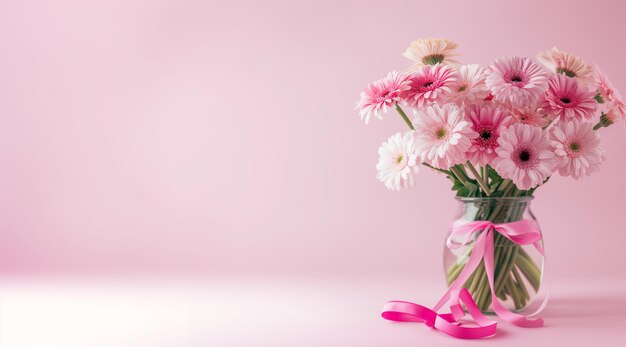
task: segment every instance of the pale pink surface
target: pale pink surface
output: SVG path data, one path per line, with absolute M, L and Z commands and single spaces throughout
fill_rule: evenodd
M 393 323 L 380 318 L 382 303 L 391 298 L 433 305 L 445 288 L 443 281 L 432 281 L 430 277 L 418 276 L 311 276 L 277 277 L 265 276 L 220 276 L 203 280 L 175 280 L 170 278 L 134 279 L 115 279 L 97 278 L 62 281 L 47 279 L 0 282 L 0 297 L 4 298 L 0 310 L 2 335 L 0 339 L 2 346 L 21 347 L 61 346 L 66 347 L 172 347 L 266 347 L 427 346 L 501 346 L 505 347 L 538 346 L 594 346 L 611 347 L 622 346 L 626 336 L 623 327 L 626 322 L 626 283 L 625 279 L 607 277 L 561 278 L 551 283 L 553 297 L 543 316 L 547 325 L 541 328 L 520 328 L 499 322 L 497 335 L 488 340 L 458 340 L 418 323 Z

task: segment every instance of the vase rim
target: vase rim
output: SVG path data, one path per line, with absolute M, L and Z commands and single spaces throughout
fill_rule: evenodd
M 469 202 L 492 201 L 530 201 L 534 199 L 534 196 L 530 195 L 532 196 L 516 196 L 494 197 L 489 197 L 491 196 L 483 197 L 455 197 L 458 201 L 465 202 Z

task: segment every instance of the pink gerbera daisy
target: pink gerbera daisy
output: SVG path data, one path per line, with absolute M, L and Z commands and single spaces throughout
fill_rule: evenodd
M 473 129 L 479 136 L 471 140 L 472 145 L 469 150 L 468 154 L 470 162 L 474 164 L 483 166 L 488 164 L 492 164 L 492 161 L 497 155 L 495 151 L 498 146 L 498 139 L 502 130 L 510 125 L 512 121 L 509 112 L 505 109 L 493 103 L 485 103 L 481 104 L 476 104 L 469 107 L 465 110 L 466 119 L 470 121 Z
M 578 80 L 567 77 L 561 74 L 554 74 L 550 80 L 548 89 L 546 93 L 542 108 L 552 115 L 558 120 L 584 119 L 588 120 L 592 118 L 597 108 L 597 103 L 594 98 L 595 92 L 581 84 Z
M 487 88 L 493 93 L 495 100 L 517 106 L 535 103 L 544 92 L 547 86 L 547 72 L 531 58 L 514 56 L 497 59 L 490 67 L 490 71 L 486 80 Z
M 598 98 L 598 102 L 602 103 L 606 102 L 610 102 L 617 98 L 621 100 L 619 93 L 614 87 L 612 83 L 604 73 L 596 65 L 593 73 L 594 86 L 597 90 Z
M 469 104 L 479 100 L 483 100 L 490 94 L 485 85 L 486 74 L 486 70 L 477 64 L 461 65 L 457 71 L 456 80 L 451 87 L 452 91 L 449 97 L 449 101 L 457 103 L 460 106 L 464 104 Z
M 597 132 L 593 130 L 591 123 L 580 121 L 575 119 L 568 122 L 560 122 L 552 127 L 549 134 L 552 146 L 556 155 L 557 164 L 556 167 L 560 175 L 565 176 L 571 176 L 576 179 L 578 179 L 595 172 L 599 171 L 599 166 L 604 159 L 604 152 L 600 145 L 600 140 Z
M 594 74 L 594 85 L 597 91 L 596 99 L 598 102 L 607 104 L 606 109 L 606 115 L 610 114 L 614 118 L 619 117 L 622 119 L 626 119 L 626 106 L 618 90 L 613 87 L 613 85 L 606 75 L 595 65 Z
M 519 123 L 532 125 L 540 127 L 544 127 L 548 125 L 550 121 L 548 115 L 540 108 L 533 106 L 526 105 L 519 107 L 514 107 L 510 109 L 514 119 Z
M 441 64 L 427 65 L 421 67 L 416 71 L 410 74 L 408 85 L 410 87 L 401 93 L 401 97 L 412 107 L 422 107 L 430 105 L 434 103 L 443 101 L 444 98 L 451 93 L 451 86 L 456 80 L 456 76 L 451 68 Z
M 446 39 L 426 38 L 428 39 L 419 39 L 412 42 L 403 55 L 409 59 L 415 61 L 419 67 L 419 65 L 433 65 L 438 63 L 447 64 L 458 64 L 459 62 L 452 57 L 460 55 L 456 51 L 458 44 L 450 40 Z
M 415 129 L 414 133 L 417 152 L 421 158 L 437 168 L 447 169 L 454 165 L 467 161 L 467 152 L 471 146 L 471 140 L 479 135 L 472 130 L 470 123 L 464 120 L 460 110 L 455 104 L 446 104 L 441 107 L 437 105 L 430 106 L 425 109 L 421 109 L 417 111 L 415 120 L 413 122 Z
M 623 101 L 619 99 L 615 99 L 609 106 L 609 107 L 606 113 L 607 114 L 611 113 L 615 115 L 620 117 L 622 120 L 626 119 L 626 105 Z
M 499 146 L 496 150 L 498 155 L 494 160 L 494 169 L 504 178 L 512 180 L 520 190 L 527 190 L 542 184 L 549 175 L 553 172 L 555 164 L 555 158 L 554 154 L 551 150 L 550 144 L 542 129 L 538 127 L 525 124 L 515 124 L 510 127 L 502 131 L 498 140 Z
M 371 116 L 382 119 L 381 114 L 387 111 L 389 107 L 393 107 L 396 102 L 400 101 L 400 93 L 409 88 L 407 79 L 408 75 L 404 73 L 393 71 L 384 78 L 370 83 L 360 95 L 360 99 L 357 103 L 356 108 L 360 110 L 361 119 L 364 119 L 367 125 Z
M 558 48 L 554 47 L 550 50 L 539 54 L 538 59 L 545 65 L 553 71 L 557 73 L 566 75 L 568 77 L 574 77 L 581 80 L 585 80 L 591 76 L 592 72 L 592 67 L 588 65 L 580 58 L 572 54 L 561 51 Z

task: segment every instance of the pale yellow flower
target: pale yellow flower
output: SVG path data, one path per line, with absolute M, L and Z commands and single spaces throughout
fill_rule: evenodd
M 433 65 L 439 63 L 451 65 L 456 65 L 461 63 L 453 58 L 454 57 L 459 55 L 456 51 L 458 44 L 448 39 L 430 38 L 425 39 L 419 39 L 412 42 L 403 55 L 409 59 L 416 62 L 416 65 Z

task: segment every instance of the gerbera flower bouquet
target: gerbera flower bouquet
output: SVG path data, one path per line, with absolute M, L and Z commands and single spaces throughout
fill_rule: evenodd
M 524 244 L 514 236 L 524 232 L 516 222 L 534 220 L 527 207 L 535 190 L 556 174 L 580 179 L 597 171 L 604 158 L 598 131 L 626 118 L 626 106 L 619 93 L 597 66 L 588 65 L 581 58 L 554 48 L 533 58 L 516 56 L 498 58 L 485 68 L 476 64 L 463 65 L 456 59 L 458 44 L 446 39 L 422 39 L 411 43 L 404 55 L 414 63 L 403 71 L 393 71 L 383 78 L 369 84 L 361 94 L 357 105 L 361 118 L 367 125 L 372 117 L 380 119 L 391 110 L 398 114 L 407 125 L 407 130 L 393 135 L 380 146 L 377 177 L 388 189 L 397 190 L 415 185 L 415 175 L 422 169 L 434 170 L 451 180 L 452 189 L 462 202 L 461 217 L 454 225 L 483 221 L 490 222 L 466 232 L 455 232 L 455 226 L 448 238 L 447 283 L 462 288 L 467 288 L 480 311 L 497 311 L 496 297 L 511 311 L 520 311 L 529 305 L 541 285 L 543 262 L 540 232 Z M 493 230 L 493 265 L 484 257 L 470 272 L 467 268 L 481 234 L 487 234 L 486 230 Z M 509 233 L 502 231 L 512 225 L 517 229 Z M 488 273 L 486 267 L 492 267 L 493 275 Z M 531 250 L 539 255 L 533 258 Z

